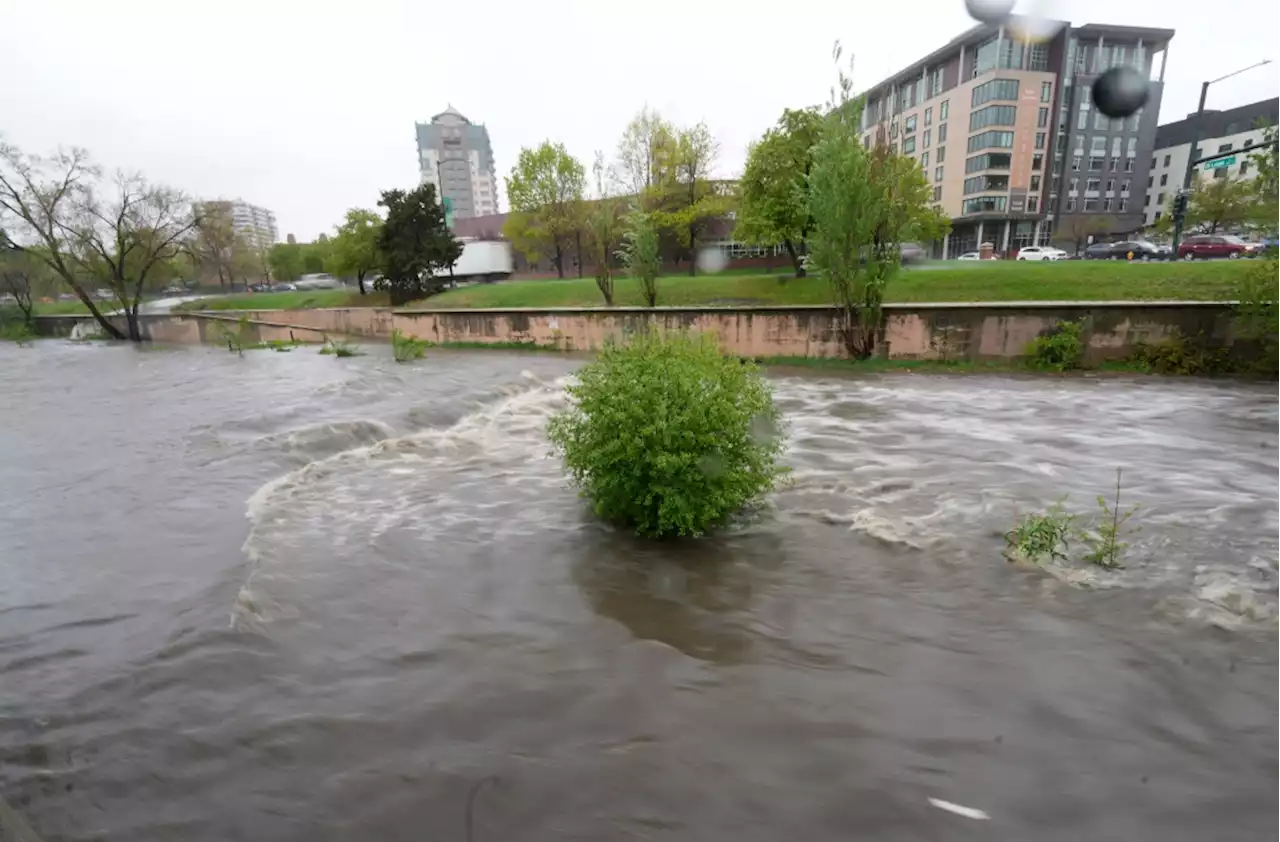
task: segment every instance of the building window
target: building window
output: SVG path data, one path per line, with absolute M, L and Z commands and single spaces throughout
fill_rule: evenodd
M 1168 174 L 1166 173 L 1161 175 L 1160 180 L 1160 186 L 1167 186 L 1168 178 Z M 1152 186 L 1149 178 L 1149 187 Z
M 1017 101 L 1019 96 L 1019 81 L 1012 79 L 995 79 L 974 87 L 971 93 L 971 106 L 976 107 L 992 100 L 1010 100 Z
M 929 162 L 929 151 L 924 151 L 921 156 L 920 160 L 922 169 L 927 169 Z
M 1032 196 L 1028 196 L 1026 200 L 1026 206 L 1027 212 L 1032 213 L 1038 212 L 1038 197 Z
M 1007 153 L 987 153 L 967 159 L 965 163 L 966 174 L 990 169 L 1009 170 L 1011 166 L 1011 155 Z
M 1126 155 L 1131 158 L 1136 156 L 1137 138 L 1131 137 L 1127 140 L 1126 147 Z
M 1239 175 L 1243 176 L 1247 174 L 1249 170 L 1249 166 L 1250 162 L 1247 160 L 1242 161 L 1239 167 Z
M 1083 130 L 1087 129 L 1090 105 L 1088 100 L 1085 99 L 1080 102 L 1077 120 L 1077 130 Z
M 925 109 L 924 114 L 924 124 L 926 127 L 932 125 L 932 107 L 930 107 Z
M 1117 171 L 1118 159 L 1116 158 L 1110 158 L 1108 164 L 1108 171 L 1113 173 Z
M 1030 181 L 1030 191 L 1039 191 L 1041 187 L 1041 176 L 1037 175 L 1032 175 Z
M 1110 193 L 1114 193 L 1115 187 L 1115 179 L 1108 179 L 1105 188 L 1106 192 Z
M 943 91 L 944 77 L 944 72 L 942 67 L 937 67 L 932 76 L 930 90 L 930 98 L 939 94 Z
M 947 126 L 945 123 L 938 126 L 938 137 L 939 143 L 944 143 L 947 139 Z
M 1033 155 L 1032 164 L 1032 171 L 1041 171 L 1043 168 L 1043 155 L 1039 153 Z
M 1093 124 L 1094 130 L 1100 131 L 1104 131 L 1108 130 L 1110 122 L 1110 118 L 1106 117 L 1101 111 L 1095 111 Z
M 1144 204 L 1148 207 L 1151 203 L 1151 198 L 1152 198 L 1149 193 L 1148 195 L 1146 195 Z
M 1015 124 L 1016 118 L 1016 106 L 994 105 L 972 112 L 970 116 L 969 127 L 970 132 L 989 126 L 1011 126 Z
M 986 196 L 964 200 L 962 214 L 1001 212 L 1005 211 L 1007 199 L 1003 196 Z
M 905 137 L 902 142 L 902 154 L 909 154 L 914 152 L 916 147 L 916 137 Z
M 940 146 L 936 153 L 936 161 L 940 164 L 945 162 L 945 158 L 946 148 Z
M 1052 98 L 1052 82 L 1042 82 L 1040 96 L 1040 102 L 1045 103 L 1051 102 Z
M 1091 138 L 1090 147 L 1090 154 L 1100 156 L 1105 154 L 1106 142 L 1106 137 L 1095 136 Z
M 1131 179 L 1124 179 L 1121 183 L 1120 191 L 1122 195 L 1127 195 L 1130 193 L 1130 189 Z
M 1004 148 L 1013 148 L 1014 133 L 1010 131 L 988 131 L 969 137 L 967 145 L 968 151 L 973 152 L 989 147 Z
M 1049 109 L 1043 107 L 1038 109 L 1037 120 L 1037 128 L 1043 128 L 1047 126 L 1049 117 Z
M 1109 197 L 1103 199 L 1103 212 L 1111 212 L 1113 207 L 1113 199 Z
M 1071 170 L 1074 172 L 1079 172 L 1081 168 L 1082 156 L 1080 155 L 1074 155 L 1072 159 Z
M 939 122 L 948 120 L 949 108 L 949 101 L 943 101 L 939 107 Z
M 1112 139 L 1112 156 L 1119 157 L 1121 148 L 1122 139 L 1118 135 Z
M 1222 153 L 1226 152 L 1231 151 L 1233 147 L 1232 143 L 1220 144 L 1218 148 L 1218 153 Z
M 1154 220 L 1159 220 L 1162 216 L 1162 211 L 1156 211 L 1155 215 L 1154 216 Z
M 903 133 L 906 134 L 913 133 L 916 129 L 917 123 L 917 119 L 915 115 L 908 116 L 904 123 Z
M 1093 198 L 1086 198 L 1083 202 L 1083 210 L 1085 213 L 1096 212 L 1098 208 L 1098 200 Z
M 935 182 L 941 182 L 943 179 L 943 175 L 944 169 L 941 165 L 935 168 L 934 177 Z
M 896 138 L 898 134 L 898 123 L 896 118 L 891 122 L 890 129 L 890 138 Z
M 1156 200 L 1157 205 L 1163 207 L 1165 203 L 1165 194 L 1162 192 L 1157 195 Z
M 926 149 L 930 147 L 931 141 L 932 129 L 927 129 L 923 132 L 922 141 L 922 148 Z
M 1091 156 L 1089 160 L 1088 168 L 1089 172 L 1102 172 L 1104 158 Z
M 942 193 L 942 186 L 935 186 L 933 189 L 933 201 L 937 202 L 941 201 Z
M 1086 182 L 1086 195 L 1099 192 L 1101 180 L 1097 178 L 1089 178 Z
M 1130 131 L 1136 132 L 1139 131 L 1140 126 L 1143 113 L 1143 109 L 1139 108 L 1130 118 Z
M 1045 148 L 1047 140 L 1047 136 L 1045 132 L 1036 132 L 1034 143 L 1034 148 L 1038 150 L 1042 150 Z
M 1028 53 L 1028 68 L 1031 70 L 1042 71 L 1046 71 L 1048 67 L 1048 51 L 1047 44 L 1031 44 Z
M 1127 212 L 1128 198 L 1121 197 L 1118 201 L 1118 211 L 1122 213 Z
M 1163 167 L 1169 167 L 1171 159 L 1171 154 L 1165 154 L 1163 161 Z
M 1007 191 L 1009 186 L 1008 176 L 1002 175 L 980 175 L 964 180 L 963 191 L 965 195 L 981 192 L 998 191 Z
M 1129 156 L 1125 158 L 1124 172 L 1128 173 L 1132 173 L 1134 171 L 1135 163 L 1135 157 Z
M 1066 201 L 1065 207 L 1065 211 L 1070 213 L 1076 211 L 1076 202 L 1074 198 L 1069 197 Z
M 1214 170 L 1213 175 L 1214 180 L 1226 178 L 1228 174 L 1228 168 L 1223 167 Z
M 1074 195 L 1078 193 L 1079 178 L 1073 177 L 1068 180 L 1068 190 L 1069 194 Z

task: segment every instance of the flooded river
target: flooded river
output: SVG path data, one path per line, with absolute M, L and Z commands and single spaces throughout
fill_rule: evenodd
M 444 352 L 398 367 L 386 347 L 343 361 L 304 350 L 234 356 L 213 348 L 154 350 L 48 342 L 0 350 L 0 790 L 47 840 L 779 840 L 1256 840 L 1277 835 L 1277 395 L 1275 385 L 1145 379 L 893 375 L 855 378 L 776 371 L 776 393 L 790 426 L 791 483 L 758 515 L 712 540 L 654 544 L 597 524 L 566 484 L 542 432 L 577 361 L 545 356 Z M 1124 569 L 1042 571 L 1010 565 L 999 554 L 1015 514 L 1067 495 L 1067 508 L 1087 513 L 1110 488 L 1123 465 L 1126 501 L 1141 504 Z

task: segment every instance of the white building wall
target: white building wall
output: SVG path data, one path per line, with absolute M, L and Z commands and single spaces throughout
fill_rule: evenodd
M 1155 222 L 1157 213 L 1163 215 L 1181 186 L 1191 148 L 1190 142 L 1174 146 L 1156 149 L 1153 154 L 1155 163 L 1151 171 L 1151 186 L 1147 188 L 1144 209 L 1144 221 L 1147 226 Z M 1251 152 L 1245 151 L 1248 145 L 1262 143 L 1262 129 L 1252 129 L 1245 132 L 1200 140 L 1201 156 L 1217 154 L 1220 148 L 1230 144 L 1232 152 L 1236 152 L 1236 161 L 1230 166 L 1223 169 L 1227 174 L 1219 177 L 1234 179 L 1242 178 L 1251 179 L 1257 175 L 1256 163 L 1250 160 Z M 1212 170 L 1206 175 L 1202 164 L 1193 177 L 1214 177 Z

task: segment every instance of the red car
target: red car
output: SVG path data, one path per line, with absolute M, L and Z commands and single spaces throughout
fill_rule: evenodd
M 1187 260 L 1217 258 L 1223 257 L 1233 259 L 1256 256 L 1262 248 L 1255 244 L 1248 243 L 1238 237 L 1231 235 L 1198 235 L 1187 238 L 1180 243 L 1177 254 L 1178 258 Z

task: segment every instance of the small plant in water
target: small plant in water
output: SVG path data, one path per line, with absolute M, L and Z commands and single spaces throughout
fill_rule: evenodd
M 1101 494 L 1097 498 L 1102 516 L 1096 531 L 1083 533 L 1082 539 L 1091 549 L 1085 556 L 1086 560 L 1105 568 L 1113 569 L 1122 567 L 1121 559 L 1129 544 L 1119 540 L 1119 534 L 1122 527 L 1137 510 L 1137 506 L 1122 512 L 1120 504 L 1122 481 L 1122 469 L 1116 468 L 1116 487 L 1114 504 L 1109 504 Z
M 1081 338 L 1081 324 L 1069 321 L 1060 323 L 1028 344 L 1025 350 L 1025 355 L 1029 366 L 1039 370 L 1063 372 L 1079 368 L 1083 350 Z
M 234 328 L 225 322 L 220 326 L 221 340 L 226 343 L 229 352 L 243 356 L 243 351 L 248 347 L 252 347 L 254 330 L 247 315 L 243 315 L 237 320 Z
M 391 339 L 394 359 L 398 362 L 405 362 L 423 358 L 429 343 L 414 336 L 406 334 L 397 328 L 392 330 Z
M 1068 540 L 1075 517 L 1065 512 L 1063 501 L 1059 500 L 1042 513 L 1031 513 L 1026 515 L 1004 536 L 1007 544 L 1006 554 L 1013 558 L 1018 558 L 1037 563 L 1059 559 L 1066 560 Z
M 351 357 L 355 356 L 359 353 L 352 344 L 344 340 L 326 339 L 319 352 L 321 355 L 332 355 L 338 357 Z
M 260 343 L 257 347 L 265 349 L 269 349 L 278 352 L 289 352 L 302 343 L 298 340 L 294 339 L 286 340 L 274 339 L 276 340 L 266 340 Z

